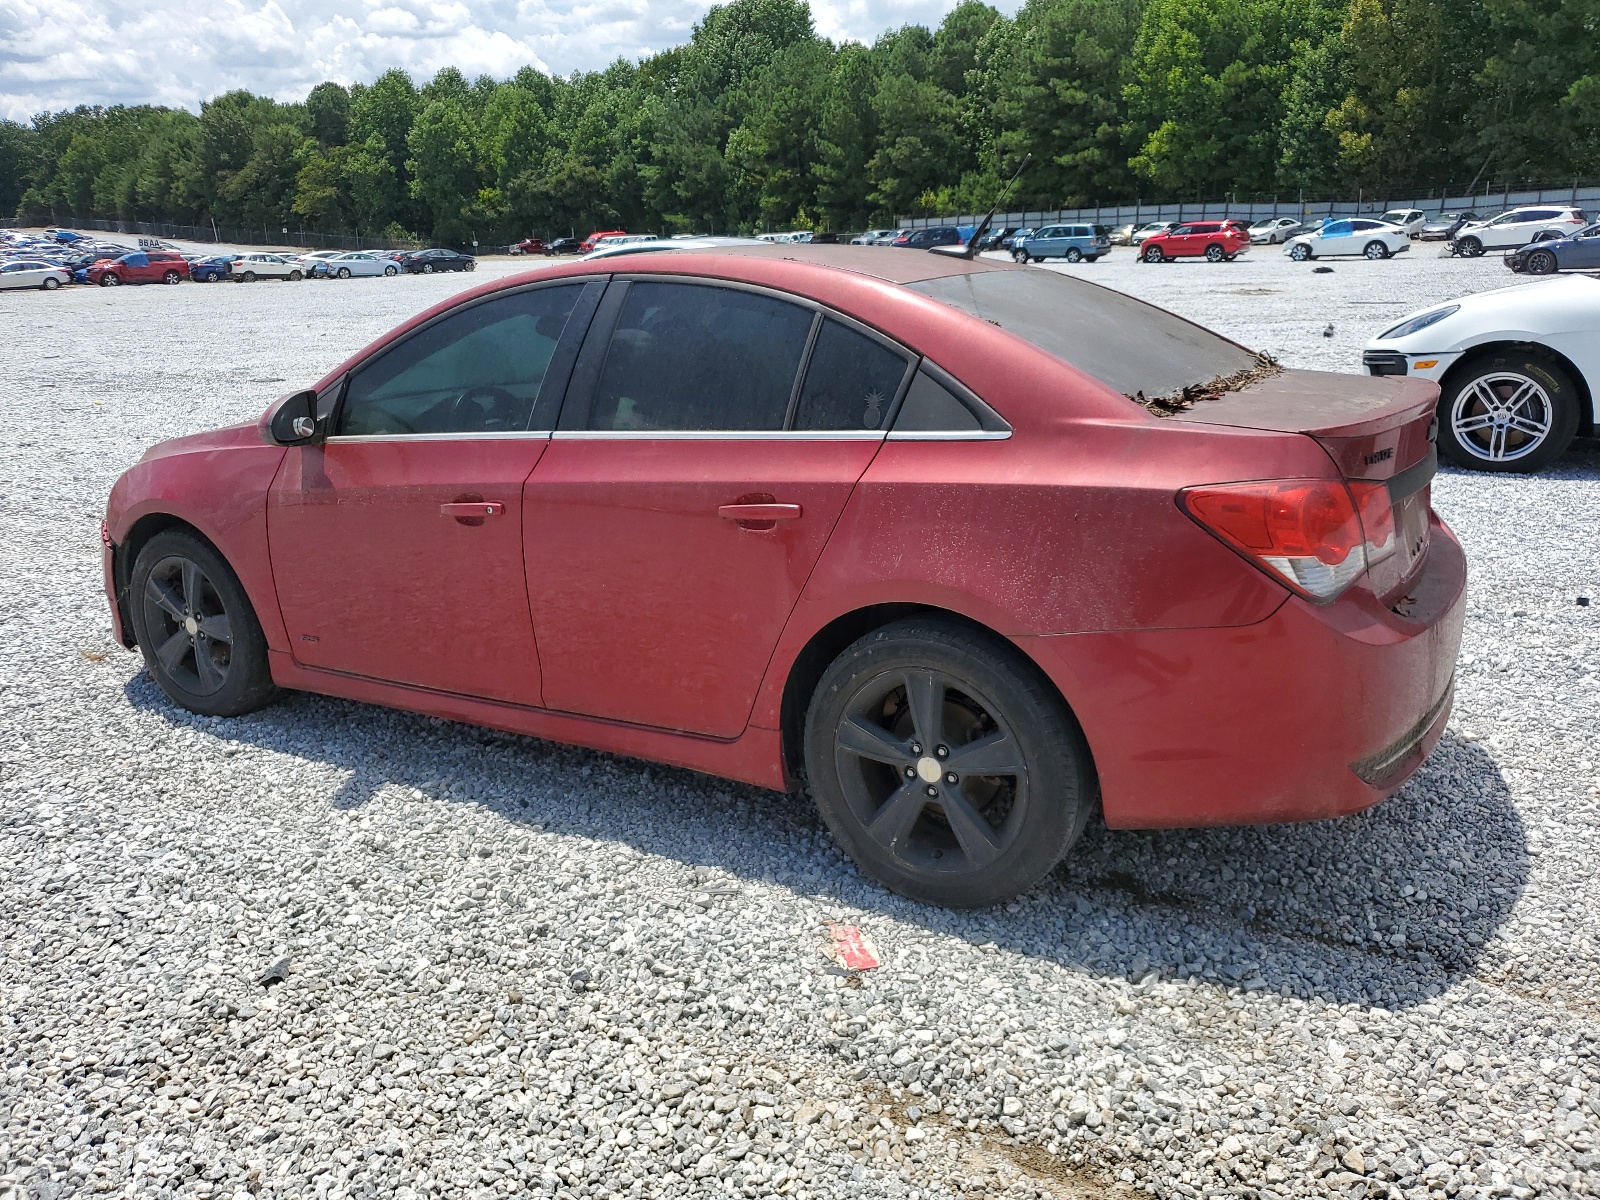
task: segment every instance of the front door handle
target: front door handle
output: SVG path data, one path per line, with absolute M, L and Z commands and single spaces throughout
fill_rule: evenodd
M 500 502 L 470 501 L 458 501 L 441 504 L 440 512 L 441 516 L 462 519 L 476 518 L 480 523 L 483 518 L 503 514 L 504 504 Z
M 803 510 L 799 504 L 768 502 L 734 503 L 719 506 L 718 513 L 720 517 L 741 522 L 769 522 L 800 519 Z

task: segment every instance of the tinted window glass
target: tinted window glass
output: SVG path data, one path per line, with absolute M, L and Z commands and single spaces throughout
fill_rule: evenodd
M 919 370 L 913 380 L 894 426 L 896 431 L 941 432 L 978 432 L 982 427 L 979 419 L 959 398 L 924 371 Z
M 549 362 L 582 287 L 576 285 L 530 290 L 472 306 L 433 323 L 359 371 L 351 379 L 342 410 L 339 432 L 346 435 L 467 432 L 508 432 L 526 429 Z
M 811 310 L 760 294 L 729 288 L 691 284 L 635 282 L 628 289 L 593 400 L 588 427 L 601 430 L 778 430 L 783 427 L 796 375 L 813 319 Z
M 881 429 L 906 373 L 906 358 L 862 334 L 830 319 L 824 322 L 809 362 L 794 424 L 795 429 L 822 430 Z

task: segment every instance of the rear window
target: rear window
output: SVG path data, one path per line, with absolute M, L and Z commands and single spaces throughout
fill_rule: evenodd
M 1188 386 L 1204 384 L 1259 365 L 1253 352 L 1171 313 L 1089 281 L 1051 271 L 1018 269 L 970 272 L 914 282 L 905 286 L 997 325 L 1127 395 L 1168 396 Z

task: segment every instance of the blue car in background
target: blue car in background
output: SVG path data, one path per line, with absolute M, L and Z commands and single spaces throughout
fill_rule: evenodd
M 1083 261 L 1092 262 L 1111 251 L 1109 227 L 1089 224 L 1066 224 L 1041 227 L 1026 238 L 1013 241 L 1012 256 L 1018 262 L 1041 261 L 1050 258 L 1060 258 L 1070 263 Z
M 190 279 L 195 282 L 215 282 L 229 278 L 231 265 L 237 256 L 224 254 L 190 260 Z

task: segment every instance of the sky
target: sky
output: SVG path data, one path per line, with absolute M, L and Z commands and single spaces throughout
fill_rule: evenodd
M 706 0 L 0 0 L 0 117 L 24 121 L 37 112 L 91 104 L 161 104 L 198 110 L 201 100 L 238 87 L 284 100 L 299 100 L 319 81 L 367 82 L 397 66 L 421 82 L 451 64 L 471 78 L 483 73 L 503 79 L 526 65 L 557 74 L 603 67 L 619 57 L 632 58 L 684 42 L 709 6 Z M 836 40 L 872 41 L 882 31 L 911 22 L 935 25 L 957 0 L 811 0 L 817 32 Z

